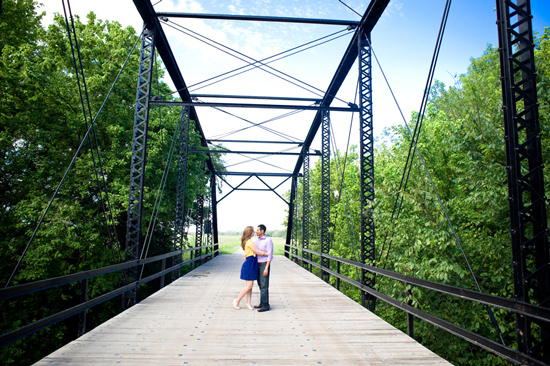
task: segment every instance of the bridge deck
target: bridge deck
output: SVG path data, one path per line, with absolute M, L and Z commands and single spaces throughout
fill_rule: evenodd
M 241 310 L 234 310 L 231 303 L 245 283 L 239 279 L 242 253 L 231 255 L 222 255 L 184 276 L 123 313 L 101 325 L 38 362 L 37 365 L 95 364 L 162 365 L 209 365 L 215 362 L 228 365 L 286 365 L 290 364 L 311 365 L 327 364 L 350 365 L 451 365 L 315 276 L 280 255 L 274 259 L 270 288 L 271 311 L 262 313 L 246 309 L 243 298 Z M 259 293 L 256 284 L 253 291 L 253 303 L 258 303 Z

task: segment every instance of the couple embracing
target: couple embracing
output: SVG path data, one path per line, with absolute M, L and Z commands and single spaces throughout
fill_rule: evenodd
M 246 285 L 241 291 L 236 299 L 233 300 L 233 307 L 238 310 L 241 299 L 246 295 L 247 299 L 246 304 L 248 309 L 252 310 L 256 309 L 260 312 L 264 312 L 270 310 L 269 299 L 269 283 L 270 265 L 273 258 L 273 244 L 271 240 L 265 233 L 266 229 L 265 225 L 258 225 L 256 232 L 257 237 L 254 243 L 252 240 L 254 233 L 254 228 L 248 225 L 244 230 L 241 239 L 241 245 L 244 251 L 245 261 L 242 266 L 240 278 L 246 281 Z M 251 303 L 253 283 L 257 279 L 260 290 L 260 304 L 253 307 Z

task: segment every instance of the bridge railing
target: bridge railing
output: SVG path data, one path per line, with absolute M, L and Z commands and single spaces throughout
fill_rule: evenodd
M 32 293 L 72 283 L 81 281 L 83 292 L 87 292 L 87 281 L 91 278 L 134 267 L 142 266 L 160 261 L 162 263 L 161 270 L 144 278 L 139 279 L 106 293 L 89 300 L 84 301 L 77 305 L 41 319 L 6 333 L 0 335 L 0 347 L 43 329 L 75 315 L 83 314 L 87 310 L 160 277 L 162 288 L 164 284 L 164 276 L 178 270 L 187 265 L 201 264 L 217 255 L 219 251 L 218 244 L 212 244 L 199 247 L 193 247 L 164 254 L 149 258 L 131 261 L 58 277 L 0 289 L 0 301 L 6 300 Z M 188 252 L 200 254 L 179 263 L 175 263 L 166 269 L 166 259 L 182 256 Z M 87 295 L 83 294 L 83 298 L 87 298 Z
M 416 286 L 468 300 L 485 305 L 492 306 L 519 314 L 528 318 L 534 318 L 550 324 L 550 309 L 505 298 L 416 278 L 354 261 L 291 245 L 287 245 L 285 252 L 291 260 L 298 260 L 310 265 L 319 268 L 323 272 L 328 273 L 337 278 L 337 285 L 339 289 L 339 281 L 342 280 L 363 291 L 407 313 L 409 325 L 412 321 L 412 316 L 416 317 L 502 357 L 516 364 L 541 365 L 549 365 L 541 361 L 497 342 L 418 309 L 404 302 L 391 297 L 364 285 L 359 282 L 339 273 L 340 264 L 345 264 L 391 279 L 400 281 L 408 285 Z M 337 263 L 337 272 L 327 267 L 322 266 L 322 256 Z M 319 257 L 319 262 L 311 261 L 312 256 Z M 412 326 L 409 330 L 409 335 L 413 337 Z

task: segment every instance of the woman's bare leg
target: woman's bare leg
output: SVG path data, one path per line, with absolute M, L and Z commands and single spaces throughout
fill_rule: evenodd
M 246 281 L 246 284 L 239 294 L 236 299 L 236 303 L 238 306 L 242 298 L 250 292 L 251 293 L 254 281 Z
M 253 306 L 251 305 L 252 291 L 252 286 L 249 291 L 248 291 L 246 295 L 247 297 L 247 305 L 249 308 Z

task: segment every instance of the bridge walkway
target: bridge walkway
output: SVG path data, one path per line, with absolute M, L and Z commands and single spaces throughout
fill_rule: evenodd
M 35 365 L 210 365 L 214 364 L 231 365 L 451 365 L 403 333 L 382 320 L 314 275 L 298 266 L 283 256 L 276 256 L 273 262 L 270 282 L 270 297 L 271 311 L 260 313 L 248 310 L 243 299 L 241 310 L 235 310 L 231 303 L 245 283 L 239 279 L 240 269 L 243 259 L 241 251 L 231 255 L 221 255 L 196 269 L 131 308 L 92 330 L 41 360 Z M 258 303 L 259 292 L 256 283 L 253 290 L 253 303 Z

